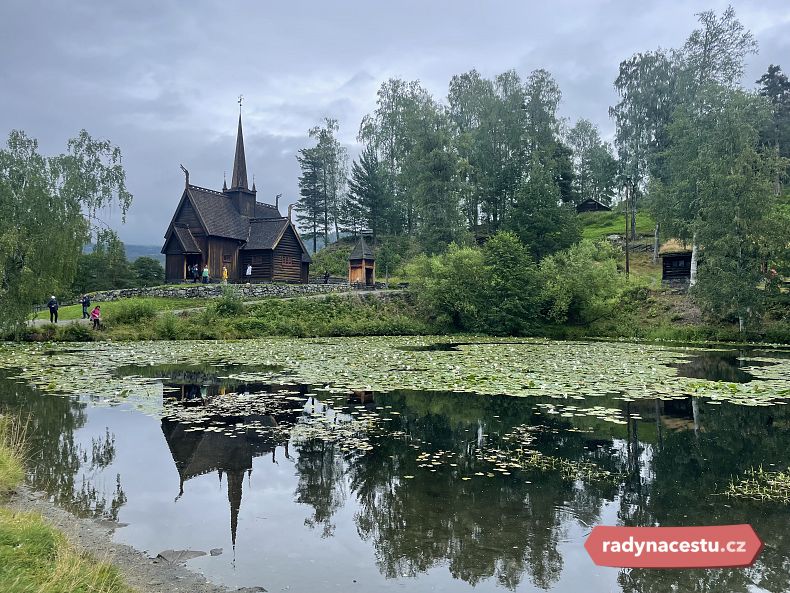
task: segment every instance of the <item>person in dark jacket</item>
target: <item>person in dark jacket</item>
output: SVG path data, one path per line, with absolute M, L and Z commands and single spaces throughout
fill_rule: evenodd
M 49 309 L 50 313 L 50 323 L 58 323 L 58 313 L 59 305 L 56 296 L 52 295 L 47 305 Z
M 90 315 L 89 310 L 91 304 L 91 300 L 89 296 L 85 294 L 80 301 L 82 306 L 82 319 L 88 319 Z

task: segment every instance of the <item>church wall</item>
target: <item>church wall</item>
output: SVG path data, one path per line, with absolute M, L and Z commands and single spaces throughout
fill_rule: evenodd
M 166 256 L 165 270 L 166 274 L 166 280 L 169 282 L 174 281 L 178 282 L 184 279 L 185 269 L 185 258 L 183 254 L 174 254 L 168 253 Z
M 273 252 L 273 280 L 278 281 L 293 282 L 297 283 L 302 282 L 302 250 L 294 234 L 293 230 L 289 225 Z
M 175 219 L 175 222 L 187 225 L 195 238 L 206 235 L 195 210 L 188 199 L 183 202 L 183 204 Z
M 242 281 L 246 280 L 246 271 L 247 265 L 252 265 L 252 272 L 251 279 L 256 281 L 272 279 L 272 250 L 244 250 L 240 252 L 240 278 Z
M 209 237 L 207 243 L 206 258 L 209 268 L 209 272 L 212 279 L 221 279 L 221 274 L 223 266 L 227 267 L 229 275 L 229 279 L 234 280 L 239 279 L 238 268 L 239 241 L 215 237 Z

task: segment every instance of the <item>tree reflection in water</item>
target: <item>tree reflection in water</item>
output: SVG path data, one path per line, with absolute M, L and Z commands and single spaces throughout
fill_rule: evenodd
M 418 392 L 327 394 L 321 406 L 308 405 L 310 388 L 288 386 L 304 398 L 267 415 L 255 414 L 212 418 L 228 432 L 201 432 L 191 425 L 165 418 L 161 427 L 182 482 L 213 471 L 226 479 L 232 539 L 235 545 L 244 478 L 253 469 L 254 459 L 283 448 L 295 471 L 293 512 L 303 517 L 305 505 L 312 510 L 303 524 L 330 541 L 341 526 L 337 515 L 351 507 L 356 534 L 371 546 L 379 573 L 392 579 L 417 576 L 443 566 L 452 577 L 476 586 L 490 580 L 511 591 L 530 585 L 551 591 L 567 573 L 588 574 L 593 564 L 570 566 L 563 554 L 568 546 L 582 548 L 584 533 L 604 521 L 634 526 L 751 523 L 767 545 L 752 569 L 681 571 L 621 570 L 617 583 L 625 593 L 688 591 L 716 593 L 763 590 L 775 593 L 790 590 L 788 508 L 727 499 L 718 495 L 733 476 L 755 466 L 786 468 L 790 449 L 790 412 L 783 406 L 760 408 L 705 404 L 705 400 L 642 400 L 630 402 L 599 396 L 592 405 L 619 408 L 627 422 L 621 426 L 590 417 L 570 418 L 540 412 L 537 399 Z M 86 447 L 74 442 L 74 434 L 85 422 L 85 404 L 68 398 L 42 396 L 21 384 L 5 381 L 0 386 L 4 406 L 31 413 L 31 482 L 54 495 L 58 503 L 82 513 L 115 518 L 125 499 L 119 480 L 114 493 L 95 492 L 89 476 L 113 463 L 115 442 L 109 430 Z M 615 480 L 570 479 L 559 471 L 513 470 L 506 476 L 482 458 L 487 452 L 515 447 L 503 437 L 521 425 L 540 427 L 529 446 L 542 454 L 576 462 L 588 462 L 617 475 Z M 351 418 L 354 412 L 375 412 L 381 420 L 370 438 L 371 450 L 343 450 L 343 443 L 315 437 L 290 443 L 285 427 L 292 426 L 311 414 L 327 414 Z M 234 397 L 220 387 L 197 402 L 184 397 L 183 406 L 209 406 L 212 397 Z M 245 385 L 244 390 L 277 391 L 277 386 Z M 189 392 L 188 376 L 179 383 L 178 395 Z M 438 464 L 426 467 L 425 452 Z M 213 385 L 205 376 L 196 385 Z
M 28 449 L 26 461 L 27 479 L 33 488 L 50 494 L 56 504 L 79 516 L 102 518 L 117 521 L 119 510 L 126 501 L 119 474 L 116 475 L 114 489 L 109 492 L 96 488 L 91 477 L 111 465 L 115 457 L 115 438 L 108 428 L 103 436 L 93 438 L 89 448 L 75 440 L 75 432 L 84 426 L 86 419 L 85 411 L 87 403 L 76 399 L 42 394 L 26 384 L 9 378 L 9 374 L 0 372 L 0 406 L 28 421 L 26 441 Z

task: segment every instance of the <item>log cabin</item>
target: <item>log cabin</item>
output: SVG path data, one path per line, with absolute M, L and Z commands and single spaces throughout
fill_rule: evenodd
M 579 203 L 576 207 L 576 212 L 579 213 L 589 212 L 606 211 L 611 211 L 611 207 L 608 206 L 597 200 L 589 198 Z
M 185 187 L 166 232 L 164 244 L 161 251 L 166 257 L 166 281 L 170 283 L 182 282 L 190 279 L 190 267 L 196 264 L 201 271 L 207 264 L 212 281 L 221 278 L 223 266 L 227 268 L 229 280 L 239 282 L 273 282 L 306 283 L 308 279 L 310 255 L 289 215 L 285 217 L 281 215 L 278 204 L 269 204 L 257 201 L 255 183 L 249 189 L 241 119 L 241 114 L 239 118 L 231 187 L 224 182 L 222 192 L 190 184 L 188 171 L 184 169 L 186 177 Z

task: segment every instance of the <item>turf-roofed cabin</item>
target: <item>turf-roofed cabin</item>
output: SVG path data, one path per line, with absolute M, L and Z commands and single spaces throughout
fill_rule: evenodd
M 231 187 L 217 191 L 190 184 L 186 170 L 186 185 L 165 236 L 165 242 L 162 251 L 166 257 L 166 278 L 168 282 L 180 282 L 191 278 L 190 267 L 196 264 L 201 271 L 207 264 L 212 282 L 221 279 L 223 266 L 227 268 L 229 281 L 307 283 L 311 257 L 290 218 L 281 216 L 278 206 L 257 201 L 255 183 L 249 190 L 241 120 L 241 115 L 239 121 Z M 252 274 L 246 274 L 249 266 Z

